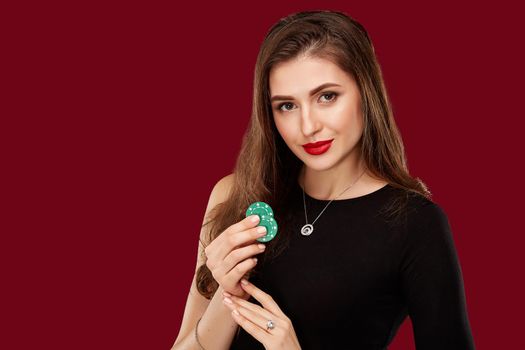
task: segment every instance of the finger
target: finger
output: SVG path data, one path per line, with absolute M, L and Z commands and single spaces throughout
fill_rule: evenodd
M 223 297 L 223 304 L 232 311 L 241 307 L 238 303 L 236 303 L 233 301 L 231 296 L 229 297 Z M 234 297 L 236 297 L 235 295 Z M 260 315 L 259 317 L 261 317 Z
M 257 326 L 263 330 L 267 332 L 266 330 L 268 321 L 271 320 L 276 324 L 280 323 L 275 315 L 270 315 L 267 317 L 262 315 L 262 314 L 241 306 L 237 305 L 238 306 L 234 306 L 239 313 L 244 317 Z
M 258 288 L 256 286 L 245 279 L 241 279 L 241 285 L 244 290 L 251 295 L 258 301 L 259 301 L 264 308 L 273 314 L 286 317 L 278 305 L 271 296 Z M 242 283 L 245 282 L 246 284 Z
M 225 273 L 229 272 L 232 268 L 240 262 L 255 255 L 262 253 L 265 249 L 265 245 L 261 243 L 257 243 L 255 244 L 251 244 L 247 246 L 240 248 L 235 249 L 227 255 L 223 262 L 222 268 L 223 268 Z
M 237 285 L 239 280 L 241 280 L 246 273 L 250 270 L 254 268 L 256 264 L 255 258 L 249 258 L 237 264 L 237 265 L 224 275 L 223 280 L 224 285 L 232 286 Z
M 224 305 L 232 311 L 237 307 L 232 300 L 231 297 L 223 297 L 223 305 Z
M 254 227 L 249 227 L 244 230 L 240 231 L 235 231 L 225 232 L 219 236 L 221 240 L 221 244 L 219 244 L 216 250 L 214 257 L 217 259 L 222 260 L 236 248 L 241 248 L 256 241 L 257 239 L 266 235 L 267 234 L 265 226 L 256 226 Z
M 231 314 L 236 323 L 244 329 L 248 333 L 251 335 L 262 344 L 268 344 L 269 339 L 272 335 L 258 326 L 242 315 L 240 313 L 238 314 L 235 313 L 235 309 Z
M 227 254 L 229 254 L 233 247 L 237 246 L 251 239 L 249 236 L 243 240 L 239 240 L 237 233 L 243 232 L 253 228 L 255 232 L 253 232 L 255 236 L 254 239 L 261 237 L 265 235 L 257 235 L 255 234 L 258 223 L 259 225 L 260 217 L 255 214 L 245 218 L 237 223 L 230 226 L 224 231 L 209 245 L 205 249 L 208 260 L 218 261 L 222 261 Z M 242 235 L 246 237 L 246 234 Z
M 244 231 L 248 229 L 252 228 L 258 225 L 260 219 L 259 215 L 255 214 L 249 216 L 238 222 L 232 225 L 225 230 L 225 233 L 232 233 Z
M 276 316 L 269 311 L 256 304 L 250 302 L 241 298 L 239 298 L 235 296 L 231 296 L 230 298 L 233 302 L 233 303 L 250 311 L 261 316 L 264 323 L 262 324 L 258 324 L 263 328 L 265 328 L 266 322 L 269 320 L 275 320 Z
M 266 235 L 267 231 L 265 226 L 258 226 L 250 228 L 245 230 L 237 232 L 230 233 L 228 240 L 230 245 L 236 248 L 245 246 L 248 244 L 252 243 L 257 239 Z

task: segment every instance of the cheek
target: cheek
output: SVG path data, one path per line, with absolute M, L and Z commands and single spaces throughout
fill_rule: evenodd
M 294 134 L 296 130 L 296 127 L 290 123 L 287 123 L 282 120 L 278 118 L 274 119 L 276 127 L 279 132 L 281 136 L 285 141 L 287 143 L 292 140 L 295 136 Z
M 348 103 L 348 104 L 341 105 L 333 111 L 331 122 L 328 124 L 330 128 L 341 134 L 348 135 L 353 135 L 361 133 L 363 124 L 362 120 L 362 116 L 360 112 L 359 108 L 352 104 Z
M 281 136 L 285 143 L 292 152 L 297 154 L 296 148 L 298 142 L 301 138 L 300 132 L 300 128 L 296 124 L 292 122 L 288 122 L 281 120 L 276 123 L 276 127 Z

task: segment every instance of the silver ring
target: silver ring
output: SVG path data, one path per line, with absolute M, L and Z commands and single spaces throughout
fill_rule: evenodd
M 272 320 L 268 320 L 267 325 L 267 330 L 273 329 L 275 328 L 274 324 Z

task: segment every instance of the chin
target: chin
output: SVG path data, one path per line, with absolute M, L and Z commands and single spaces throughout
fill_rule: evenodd
M 303 162 L 306 167 L 312 170 L 317 171 L 322 171 L 327 170 L 333 167 L 335 163 L 334 163 L 333 159 L 327 157 L 324 159 L 303 159 Z

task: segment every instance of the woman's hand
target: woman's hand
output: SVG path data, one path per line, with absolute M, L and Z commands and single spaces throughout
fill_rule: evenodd
M 244 276 L 249 274 L 256 264 L 256 260 L 252 257 L 263 252 L 265 245 L 255 240 L 267 234 L 264 226 L 257 226 L 260 219 L 258 215 L 252 215 L 230 226 L 213 240 L 205 249 L 205 253 L 207 258 L 206 263 L 214 278 L 224 291 L 243 298 L 247 300 L 250 296 L 240 287 L 239 282 Z M 264 232 L 257 232 L 262 228 Z M 257 221 L 251 221 L 254 217 Z M 263 249 L 259 248 L 261 245 Z
M 237 324 L 259 341 L 267 350 L 284 349 L 288 350 L 293 349 L 301 349 L 300 345 L 291 322 L 289 318 L 283 313 L 277 304 L 270 295 L 264 292 L 248 281 L 242 278 L 241 283 L 242 288 L 250 295 L 260 302 L 263 307 L 250 302 L 242 298 L 235 297 L 224 291 L 224 296 L 223 303 L 232 310 L 232 315 Z M 269 320 L 273 321 L 274 329 L 267 329 L 267 324 Z M 243 282 L 247 282 L 246 286 Z

